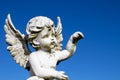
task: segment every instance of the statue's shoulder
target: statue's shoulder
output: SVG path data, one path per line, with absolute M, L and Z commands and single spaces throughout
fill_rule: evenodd
M 29 56 L 29 58 L 36 58 L 36 54 L 37 56 L 36 52 L 37 54 L 36 50 L 35 52 L 32 52 Z
M 40 57 L 38 58 L 44 57 L 42 56 L 46 54 L 45 53 L 41 51 L 36 51 L 32 52 L 29 56 L 31 58 L 35 58 Z

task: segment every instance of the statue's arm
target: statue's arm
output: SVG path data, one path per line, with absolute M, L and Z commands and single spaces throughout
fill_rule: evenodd
M 62 51 L 62 52 L 59 56 L 59 60 L 64 60 L 72 56 L 74 53 L 76 49 L 76 44 L 79 40 L 83 38 L 85 36 L 80 32 L 76 32 L 72 35 L 71 36 L 66 46 L 66 49 Z
M 46 68 L 43 64 L 42 66 L 36 57 L 36 55 L 32 54 L 29 56 L 29 61 L 31 65 L 31 67 L 35 75 L 42 78 L 57 78 L 61 80 L 64 80 L 68 78 L 68 76 L 64 75 L 64 72 L 62 71 L 56 71 L 55 69 L 51 68 Z

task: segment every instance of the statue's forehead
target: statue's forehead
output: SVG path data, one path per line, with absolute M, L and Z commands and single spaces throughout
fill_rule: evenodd
M 53 34 L 55 32 L 54 29 L 55 28 L 49 27 L 43 27 L 43 30 L 38 34 L 42 37 L 49 34 Z
M 54 27 L 50 26 L 47 26 L 42 28 L 44 29 L 49 33 L 50 32 L 54 32 Z

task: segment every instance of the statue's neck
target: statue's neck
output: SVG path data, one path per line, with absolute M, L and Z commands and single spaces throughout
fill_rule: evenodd
M 41 49 L 36 50 L 39 52 L 42 52 L 50 54 L 54 53 L 56 51 L 53 49 L 47 50 Z
M 37 53 L 40 54 L 46 54 L 47 55 L 51 54 L 51 52 L 44 50 L 38 50 Z

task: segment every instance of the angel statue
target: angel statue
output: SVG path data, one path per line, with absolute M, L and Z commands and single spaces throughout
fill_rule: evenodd
M 62 45 L 61 43 L 63 39 L 62 34 L 62 26 L 61 22 L 60 17 L 57 17 L 58 21 L 58 23 L 56 27 L 55 27 L 54 23 L 51 19 L 44 16 L 38 16 L 33 18 L 27 23 L 27 27 L 26 30 L 27 34 L 25 35 L 15 28 L 11 20 L 10 15 L 11 14 L 8 14 L 4 27 L 4 29 L 6 33 L 6 41 L 8 44 L 8 45 L 7 49 L 10 51 L 11 55 L 18 64 L 23 67 L 29 71 L 30 71 L 30 77 L 26 80 L 69 80 L 67 75 L 66 75 L 64 71 L 57 71 L 56 68 L 57 64 L 62 61 L 67 59 L 72 56 L 75 51 L 77 42 L 85 36 L 80 32 L 79 31 L 72 34 L 66 46 L 66 49 L 62 50 Z M 28 45 L 30 44 L 36 50 L 33 52 L 31 52 Z

